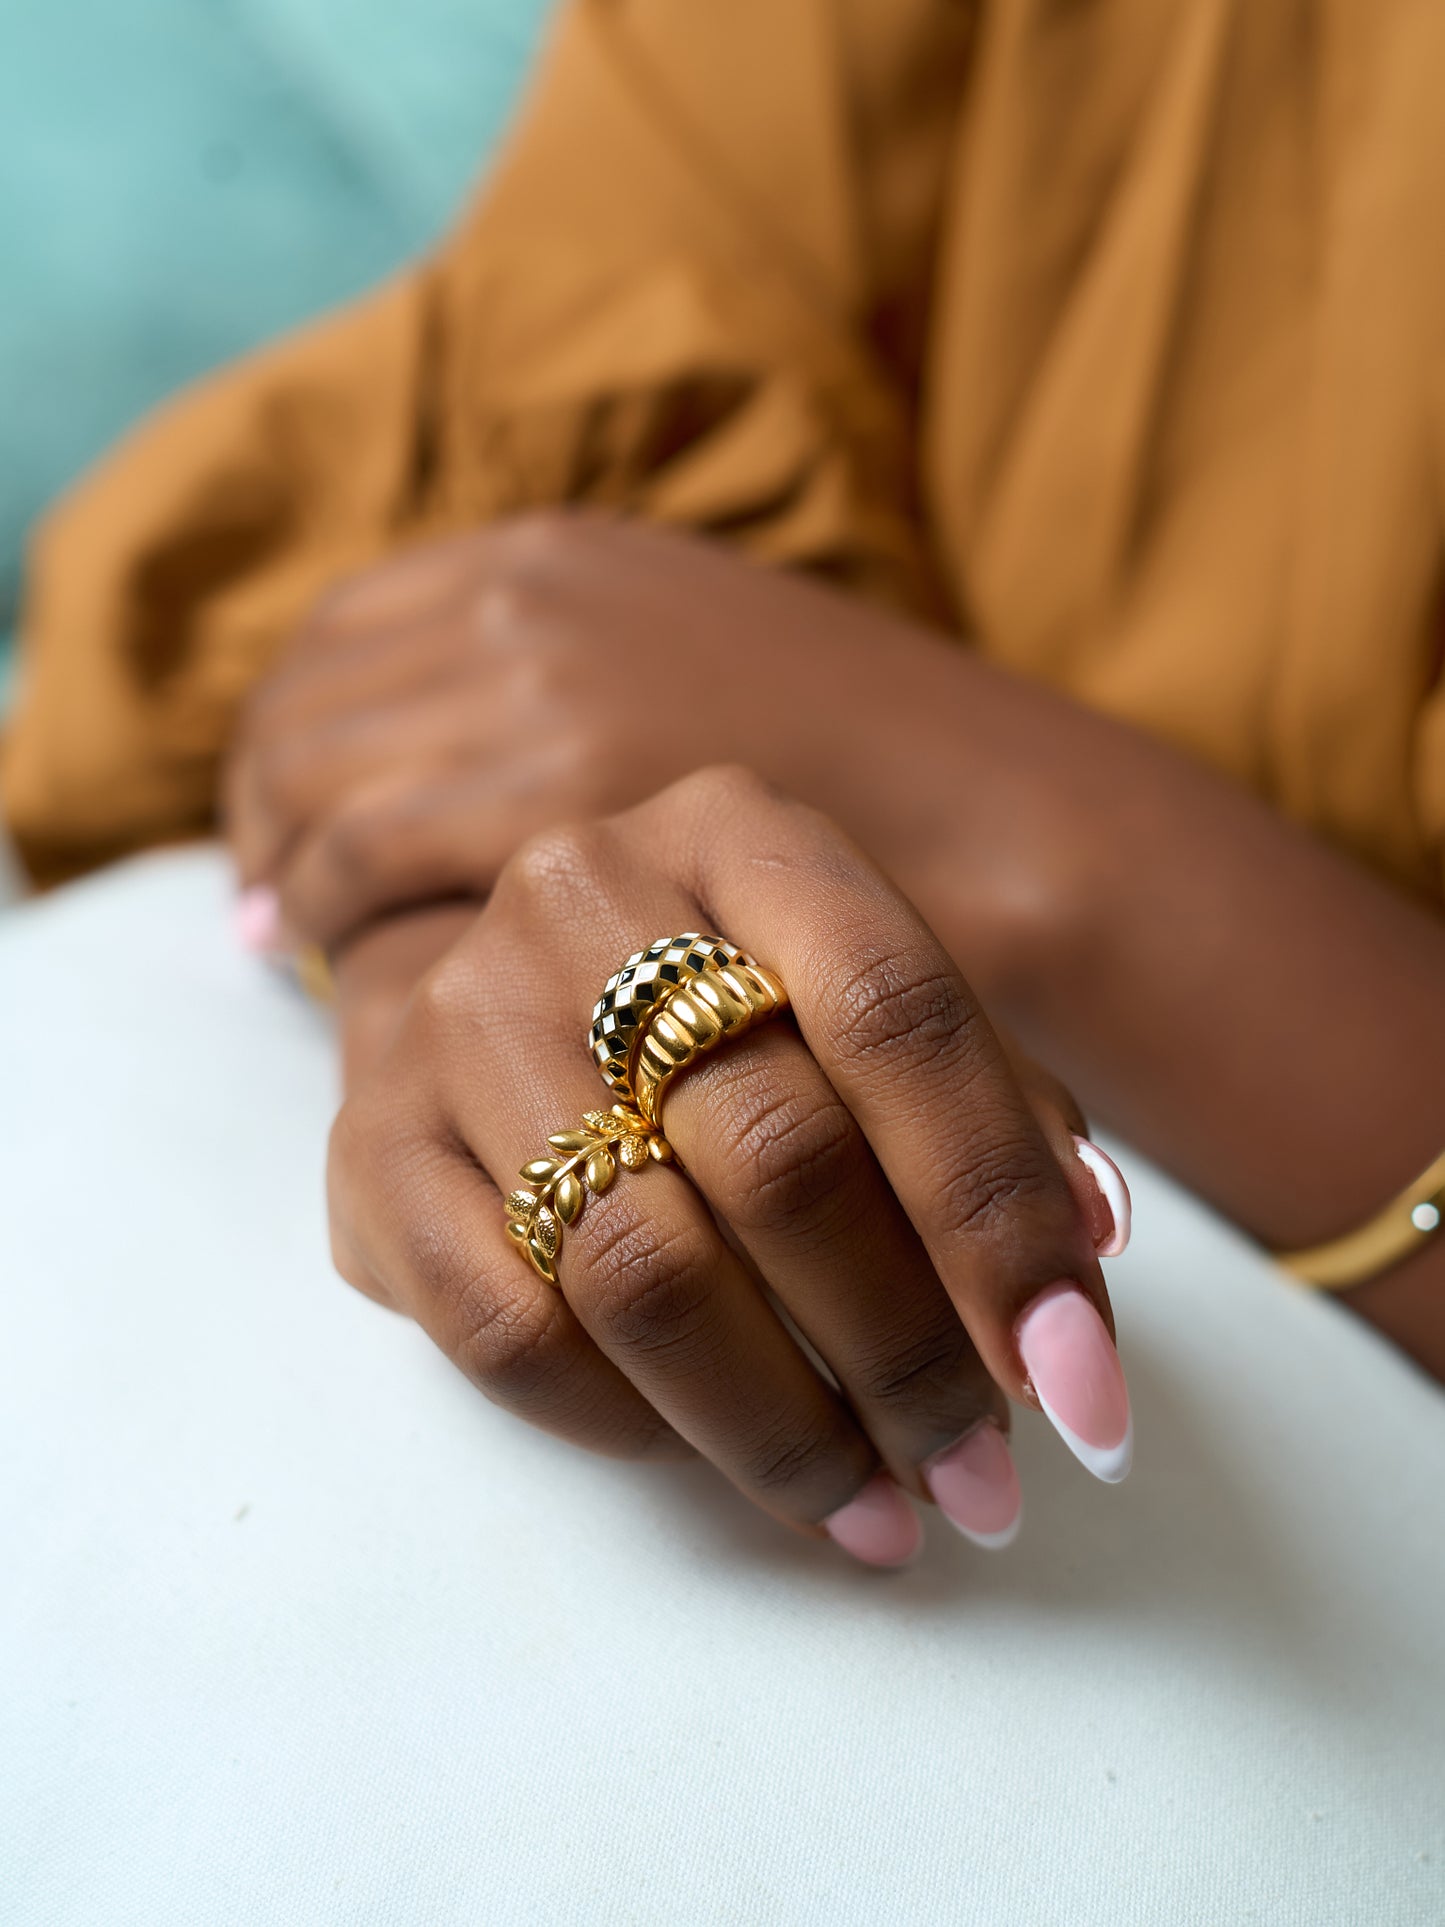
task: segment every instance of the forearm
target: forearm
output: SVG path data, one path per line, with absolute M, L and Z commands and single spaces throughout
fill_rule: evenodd
M 1051 847 L 993 922 L 979 914 L 977 877 L 990 868 L 974 834 L 960 837 L 960 879 L 949 901 L 959 949 L 968 951 L 970 911 L 985 934 L 973 948 L 982 989 L 1031 1049 L 1060 1073 L 1094 1112 L 1271 1247 L 1305 1246 L 1352 1228 L 1379 1208 L 1445 1147 L 1445 922 L 1252 798 L 1160 744 L 1093 716 L 1065 718 L 1051 702 L 1043 725 L 1036 814 L 1025 834 Z M 1445 1377 L 1445 1252 L 1434 1245 L 1354 1297 L 1358 1306 Z M 1013 694 L 1004 695 L 993 727 L 1007 731 Z M 983 812 L 988 798 L 971 795 L 965 806 Z

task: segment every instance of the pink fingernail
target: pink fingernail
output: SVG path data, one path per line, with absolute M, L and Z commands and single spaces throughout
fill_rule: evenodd
M 1123 1369 L 1104 1322 L 1090 1299 L 1075 1285 L 1067 1282 L 1047 1289 L 1032 1301 L 1016 1325 L 1016 1342 L 1030 1380 L 1044 1412 L 1076 1457 L 1099 1479 L 1113 1484 L 1125 1478 L 1132 1460 L 1132 1421 Z
M 911 1564 L 921 1552 L 923 1540 L 922 1526 L 906 1494 L 886 1473 L 879 1473 L 849 1502 L 822 1522 L 835 1543 L 866 1564 L 883 1567 L 896 1567 Z
M 241 946 L 251 951 L 264 954 L 280 948 L 280 906 L 277 891 L 267 886 L 254 886 L 241 892 L 236 901 L 233 914 L 234 933 Z
M 1078 1156 L 1094 1179 L 1100 1201 L 1100 1210 L 1091 1221 L 1097 1255 L 1107 1257 L 1121 1255 L 1129 1241 L 1132 1214 L 1130 1194 L 1120 1169 L 1103 1150 L 1087 1138 L 1074 1134 L 1074 1142 Z
M 1003 1549 L 1017 1537 L 1021 1518 L 1021 1491 L 1017 1471 L 1006 1441 L 998 1425 L 985 1420 L 922 1469 L 925 1482 L 944 1516 L 972 1542 L 989 1549 Z

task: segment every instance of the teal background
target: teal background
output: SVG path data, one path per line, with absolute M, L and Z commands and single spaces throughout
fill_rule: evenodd
M 381 279 L 443 230 L 502 128 L 543 26 L 548 0 L 0 0 L 0 635 L 14 623 L 25 529 L 46 502 L 154 402 L 210 367 Z

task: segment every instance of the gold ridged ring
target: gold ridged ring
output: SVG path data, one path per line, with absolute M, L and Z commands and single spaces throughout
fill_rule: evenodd
M 590 1047 L 605 1079 L 651 1128 L 660 1130 L 662 1098 L 671 1079 L 709 1049 L 738 1036 L 788 1006 L 787 992 L 777 977 L 725 939 L 692 933 L 660 940 L 634 956 L 610 979 L 594 1011 Z

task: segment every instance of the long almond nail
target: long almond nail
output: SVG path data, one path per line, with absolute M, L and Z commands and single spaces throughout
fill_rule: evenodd
M 1021 1491 L 1016 1467 L 1001 1430 L 992 1420 L 984 1421 L 922 1469 L 925 1482 L 944 1516 L 963 1534 L 981 1547 L 1000 1550 L 1016 1539 L 1021 1519 Z
M 280 949 L 281 925 L 279 896 L 275 890 L 267 886 L 254 886 L 241 892 L 236 901 L 233 916 L 233 926 L 237 941 L 246 949 L 262 955 Z
M 1095 1305 L 1077 1286 L 1067 1282 L 1050 1288 L 1033 1300 L 1016 1325 L 1016 1342 L 1030 1380 L 1044 1412 L 1076 1457 L 1097 1477 L 1112 1484 L 1125 1478 L 1132 1460 L 1132 1424 L 1126 1382 L 1118 1355 Z
M 912 1564 L 921 1551 L 923 1540 L 922 1525 L 906 1494 L 886 1473 L 876 1474 L 850 1502 L 822 1521 L 826 1530 L 838 1545 L 863 1562 L 874 1566 L 895 1567 Z
M 1118 1167 L 1101 1148 L 1086 1138 L 1075 1133 L 1073 1141 L 1079 1158 L 1093 1178 L 1101 1208 L 1092 1221 L 1096 1252 L 1099 1257 L 1118 1256 L 1126 1249 L 1130 1236 L 1132 1209 L 1128 1187 Z

